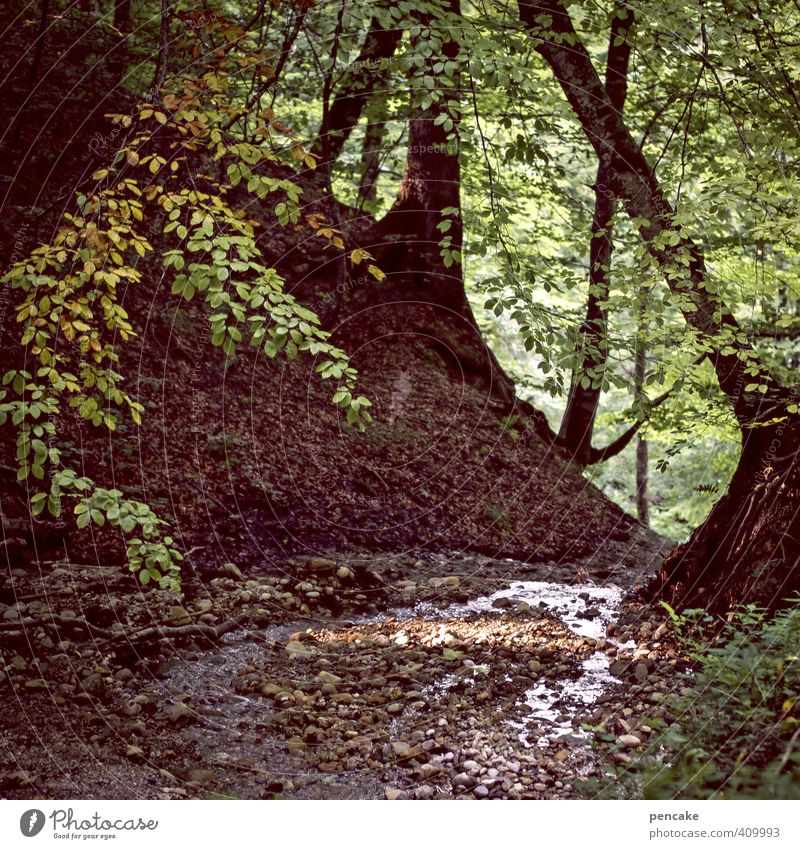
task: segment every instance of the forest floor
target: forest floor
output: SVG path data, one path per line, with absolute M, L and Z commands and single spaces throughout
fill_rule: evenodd
M 577 795 L 582 780 L 637 757 L 666 694 L 681 686 L 685 663 L 662 616 L 624 596 L 622 591 L 645 578 L 662 553 L 652 537 L 642 533 L 579 564 L 534 565 L 473 555 L 384 556 L 360 559 L 313 556 L 288 559 L 281 569 L 244 576 L 231 564 L 225 574 L 208 579 L 178 606 L 168 594 L 152 590 L 123 598 L 119 571 L 53 563 L 29 589 L 31 599 L 0 610 L 5 649 L 0 697 L 4 719 L 0 790 L 4 797 L 115 798 L 569 798 Z M 184 634 L 194 625 L 218 627 L 237 624 L 220 640 Z M 614 734 L 616 742 L 601 755 L 590 744 L 598 733 Z M 158 639 L 143 630 L 153 626 L 162 633 Z

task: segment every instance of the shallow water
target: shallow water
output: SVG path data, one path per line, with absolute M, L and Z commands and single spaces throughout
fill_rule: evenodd
M 248 725 L 264 717 L 264 702 L 230 692 L 231 679 L 246 666 L 257 664 L 265 643 L 281 643 L 293 632 L 321 626 L 319 621 L 298 620 L 265 629 L 257 634 L 228 634 L 217 651 L 202 654 L 195 662 L 178 666 L 167 678 L 170 686 L 193 694 L 193 704 L 217 733 L 246 746 Z M 382 620 L 390 616 L 400 619 L 418 617 L 434 621 L 452 617 L 469 618 L 489 612 L 498 613 L 497 600 L 509 599 L 507 610 L 513 611 L 516 605 L 524 603 L 536 614 L 549 617 L 562 623 L 577 635 L 594 639 L 605 637 L 606 625 L 617 617 L 623 590 L 613 586 L 598 587 L 592 584 L 567 584 L 539 581 L 522 581 L 486 596 L 442 608 L 430 603 L 392 610 L 389 614 L 355 617 L 339 622 L 327 621 L 324 627 L 349 626 Z M 557 738 L 572 737 L 577 747 L 588 745 L 589 735 L 574 725 L 573 718 L 582 714 L 605 693 L 620 681 L 610 674 L 608 657 L 599 650 L 584 661 L 580 678 L 551 681 L 543 678 L 520 697 L 531 709 L 525 720 L 511 723 L 521 744 L 546 748 Z M 431 690 L 431 698 L 437 698 L 459 680 L 459 674 L 444 677 Z M 472 669 L 473 676 L 491 674 L 491 670 L 483 666 Z M 287 769 L 290 761 L 276 751 L 272 755 Z
M 412 614 L 432 618 L 443 616 L 467 616 L 502 609 L 496 604 L 499 599 L 510 599 L 512 611 L 517 604 L 525 603 L 533 611 L 552 616 L 578 635 L 594 639 L 605 638 L 606 626 L 617 617 L 623 593 L 620 588 L 613 586 L 598 587 L 592 584 L 567 584 L 539 581 L 514 582 L 510 587 L 460 605 L 452 605 L 442 610 L 426 602 L 415 607 Z M 511 723 L 518 729 L 520 740 L 526 745 L 549 746 L 552 740 L 569 735 L 578 740 L 589 738 L 585 731 L 573 727 L 573 716 L 583 712 L 620 680 L 611 675 L 609 658 L 599 650 L 583 662 L 579 679 L 554 682 L 542 680 L 525 692 L 524 700 L 531 710 L 526 721 Z M 535 733 L 539 727 L 546 733 Z M 635 647 L 632 642 L 624 647 Z

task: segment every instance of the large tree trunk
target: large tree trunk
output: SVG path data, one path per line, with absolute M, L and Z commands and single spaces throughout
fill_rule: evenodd
M 713 364 L 722 391 L 726 394 L 742 430 L 742 454 L 728 491 L 685 545 L 679 546 L 666 560 L 656 591 L 676 606 L 698 605 L 719 611 L 747 601 L 773 605 L 799 588 L 800 534 L 798 530 L 798 472 L 795 462 L 800 444 L 800 417 L 790 411 L 797 398 L 777 384 L 707 276 L 701 248 L 674 223 L 674 213 L 652 169 L 607 94 L 563 4 L 557 0 L 520 1 L 520 16 L 535 37 L 537 50 L 550 65 L 600 161 L 607 164 L 613 192 L 624 202 L 628 213 L 635 220 L 647 249 L 664 269 L 666 281 L 680 303 L 687 323 L 696 331 L 698 345 Z M 759 384 L 767 391 L 748 391 L 748 384 Z M 747 372 L 753 365 L 760 370 L 757 378 Z
M 438 18 L 420 14 L 424 34 L 429 29 L 432 38 L 441 40 L 440 55 L 429 59 L 429 74 L 433 76 L 442 95 L 441 99 L 425 109 L 417 109 L 410 122 L 406 164 L 401 185 L 392 209 L 363 237 L 362 245 L 374 255 L 378 264 L 387 275 L 387 281 L 369 290 L 370 300 L 417 307 L 428 306 L 427 314 L 434 319 L 425 330 L 430 334 L 430 343 L 462 379 L 484 386 L 510 409 L 515 401 L 514 386 L 484 341 L 466 297 L 461 259 L 462 233 L 460 194 L 460 164 L 457 135 L 445 130 L 444 117 L 457 127 L 458 115 L 450 111 L 446 102 L 458 99 L 457 80 L 454 87 L 446 86 L 432 68 L 438 58 L 456 59 L 459 45 L 438 34 L 448 32 L 452 22 L 445 14 Z M 452 15 L 458 15 L 458 0 L 449 0 L 444 4 Z M 448 258 L 443 258 L 441 242 L 449 237 Z
M 674 608 L 697 607 L 723 612 L 742 604 L 753 603 L 769 608 L 780 606 L 800 589 L 800 467 L 798 463 L 800 447 L 800 419 L 792 415 L 784 423 L 764 428 L 754 428 L 745 433 L 740 460 L 727 492 L 687 542 L 679 546 L 667 557 L 652 589 L 653 597 L 666 599 Z

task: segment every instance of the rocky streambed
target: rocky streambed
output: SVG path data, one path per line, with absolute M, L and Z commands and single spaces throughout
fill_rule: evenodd
M 25 796 L 33 788 L 45 795 L 76 796 L 370 798 L 568 798 L 578 794 L 581 781 L 604 768 L 604 759 L 623 764 L 636 756 L 651 734 L 650 718 L 658 715 L 664 694 L 679 686 L 682 662 L 662 618 L 651 611 L 623 601 L 623 589 L 586 578 L 578 582 L 534 575 L 529 565 L 496 560 L 493 569 L 440 575 L 402 573 L 356 577 L 359 570 L 340 561 L 317 558 L 303 574 L 249 578 L 234 574 L 211 582 L 211 593 L 180 606 L 186 619 L 218 620 L 238 609 L 243 623 L 212 646 L 198 643 L 124 665 L 109 656 L 98 661 L 88 646 L 78 652 L 72 678 L 56 680 L 57 658 L 26 659 L 22 652 L 6 660 L 5 697 L 17 702 L 28 722 L 19 739 L 5 738 L 4 794 Z M 601 758 L 591 746 L 597 731 L 613 734 L 617 744 Z M 537 579 L 509 582 L 499 576 L 516 573 Z M 40 728 L 57 725 L 46 740 Z M 177 617 L 173 604 L 163 613 Z M 67 646 L 54 654 L 71 656 Z

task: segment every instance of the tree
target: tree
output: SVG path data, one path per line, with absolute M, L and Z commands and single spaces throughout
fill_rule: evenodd
M 373 299 L 392 299 L 395 303 L 425 305 L 434 310 L 435 347 L 467 380 L 480 382 L 510 409 L 516 399 L 513 385 L 482 338 L 466 296 L 462 264 L 463 237 L 460 192 L 460 155 L 458 129 L 461 108 L 459 90 L 460 67 L 459 46 L 449 35 L 459 15 L 459 0 L 447 0 L 433 13 L 419 14 L 420 31 L 414 43 L 425 58 L 416 90 L 412 85 L 413 111 L 409 126 L 406 162 L 401 185 L 390 211 L 366 233 L 363 242 L 389 277 L 387 283 L 372 294 Z M 433 86 L 419 81 L 434 80 Z
M 685 319 L 696 334 L 697 344 L 712 364 L 742 432 L 742 455 L 727 492 L 687 543 L 674 550 L 662 566 L 658 591 L 676 605 L 702 605 L 718 609 L 752 601 L 774 605 L 800 585 L 800 524 L 796 505 L 800 490 L 796 461 L 800 443 L 800 424 L 794 392 L 780 387 L 720 296 L 718 288 L 706 269 L 701 247 L 691 237 L 667 199 L 654 172 L 607 93 L 564 5 L 556 0 L 537 3 L 520 0 L 520 16 L 534 38 L 536 50 L 547 61 L 600 161 L 607 166 L 612 192 L 622 200 L 647 249 L 662 270 L 670 290 L 679 298 Z
M 323 119 L 318 138 L 312 150 L 327 163 L 337 159 L 353 128 L 358 122 L 370 99 L 379 92 L 389 76 L 389 61 L 394 54 L 402 35 L 402 28 L 398 26 L 385 26 L 382 22 L 388 12 L 384 11 L 384 16 L 375 15 L 371 20 L 362 46 L 355 60 L 344 74 L 337 88 L 335 97 L 329 107 L 324 107 Z
M 616 202 L 610 187 L 611 179 L 606 161 L 600 159 L 594 188 L 595 204 L 591 233 L 589 267 L 589 289 L 585 319 L 579 333 L 579 363 L 573 371 L 569 395 L 559 434 L 559 443 L 565 446 L 577 463 L 587 465 L 603 458 L 603 452 L 592 447 L 592 438 L 608 353 L 606 304 L 609 292 L 613 246 L 613 224 Z M 634 17 L 630 9 L 623 6 L 615 11 L 610 31 L 606 67 L 605 88 L 613 108 L 622 114 L 627 92 L 627 76 L 632 44 Z

